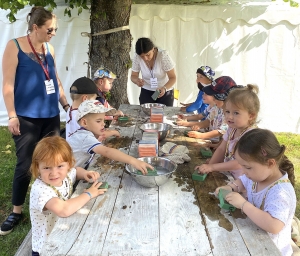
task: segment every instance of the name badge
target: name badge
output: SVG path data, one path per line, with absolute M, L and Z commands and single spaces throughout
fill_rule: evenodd
M 151 88 L 157 88 L 158 86 L 157 78 L 150 78 L 150 82 Z
M 55 89 L 54 84 L 52 79 L 50 80 L 46 80 L 44 81 L 46 89 L 46 91 L 48 95 L 51 94 L 55 93 Z

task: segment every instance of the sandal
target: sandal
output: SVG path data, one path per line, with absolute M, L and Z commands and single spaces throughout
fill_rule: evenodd
M 23 217 L 22 213 L 20 214 L 15 213 L 11 213 L 3 223 L 1 226 L 0 235 L 6 235 L 12 232 L 13 228 L 17 225 L 22 218 Z

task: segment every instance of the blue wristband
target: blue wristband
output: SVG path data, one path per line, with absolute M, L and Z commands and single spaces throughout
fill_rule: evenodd
M 91 199 L 92 197 L 92 196 L 90 192 L 86 191 L 84 192 L 82 192 L 88 194 Z

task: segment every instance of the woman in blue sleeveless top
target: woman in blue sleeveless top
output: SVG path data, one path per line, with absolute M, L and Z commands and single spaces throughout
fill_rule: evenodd
M 30 181 L 29 169 L 31 162 L 33 150 L 38 141 L 44 137 L 59 134 L 60 124 L 59 108 L 58 101 L 62 105 L 65 111 L 69 108 L 64 92 L 56 71 L 54 53 L 54 48 L 48 43 L 55 34 L 57 27 L 55 15 L 41 7 L 33 7 L 27 17 L 28 25 L 28 35 L 11 40 L 7 44 L 6 48 L 3 55 L 3 95 L 8 115 L 8 129 L 12 134 L 16 148 L 17 161 L 14 174 L 12 200 L 13 207 L 13 211 L 7 218 L 1 226 L 0 235 L 5 235 L 11 232 L 18 223 L 22 217 L 22 206 L 24 202 Z

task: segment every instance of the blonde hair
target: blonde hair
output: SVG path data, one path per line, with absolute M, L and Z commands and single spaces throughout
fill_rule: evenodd
M 249 85 L 248 83 L 246 87 L 233 89 L 229 94 L 225 102 L 225 105 L 228 101 L 229 102 L 241 109 L 247 110 L 249 114 L 253 114 L 255 116 L 252 121 L 251 125 L 255 124 L 257 122 L 257 118 L 260 108 L 260 102 L 257 94 L 258 94 L 259 90 L 258 86 L 250 84 Z
M 38 178 L 40 174 L 39 171 L 39 165 L 42 161 L 48 165 L 56 165 L 62 162 L 66 162 L 69 164 L 70 168 L 74 167 L 75 161 L 71 148 L 67 141 L 61 137 L 57 136 L 50 136 L 52 137 L 47 137 L 38 142 L 34 150 L 32 158 L 32 162 L 30 168 L 31 173 L 34 179 Z

